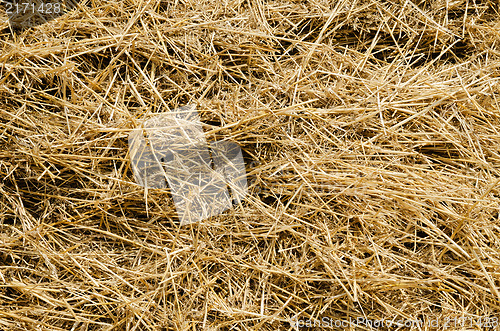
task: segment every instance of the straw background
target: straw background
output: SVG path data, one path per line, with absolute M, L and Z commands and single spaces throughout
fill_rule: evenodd
M 485 329 L 484 320 L 498 318 L 500 307 L 500 19 L 498 2 L 490 0 L 372 0 L 338 1 L 308 0 L 82 1 L 68 13 L 44 24 L 17 31 L 11 30 L 6 14 L 0 15 L 0 330 L 289 330 L 291 318 L 318 320 L 325 317 L 335 319 L 441 320 L 438 327 L 422 326 L 422 330 L 445 329 L 444 319 L 465 318 L 471 329 Z M 196 104 L 209 139 L 229 137 L 244 149 L 250 186 L 249 198 L 229 211 L 196 224 L 179 227 L 168 190 L 145 190 L 134 183 L 128 156 L 127 134 L 145 119 L 186 104 Z M 351 329 L 370 330 L 369 326 L 357 325 Z

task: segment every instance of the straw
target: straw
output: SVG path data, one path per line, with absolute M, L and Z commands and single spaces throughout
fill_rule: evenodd
M 463 328 L 485 329 L 485 321 L 494 321 L 500 308 L 499 280 L 500 250 L 500 178 L 500 62 L 499 7 L 495 1 L 290 1 L 82 1 L 67 13 L 43 24 L 21 30 L 11 29 L 6 13 L 0 19 L 0 328 L 7 330 L 288 330 L 301 321 L 374 320 L 439 320 L 439 326 L 420 325 L 421 330 L 445 329 L 445 320 L 465 321 Z M 127 134 L 145 120 L 187 104 L 196 105 L 208 142 L 227 140 L 241 145 L 247 168 L 249 196 L 224 213 L 187 226 L 179 226 L 170 189 L 145 189 L 135 183 L 128 153 Z M 350 325 L 351 329 L 370 330 L 370 325 Z

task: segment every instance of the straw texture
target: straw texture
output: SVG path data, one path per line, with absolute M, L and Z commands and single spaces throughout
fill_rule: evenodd
M 439 326 L 421 326 L 421 330 L 445 329 L 445 319 L 464 318 L 468 328 L 484 329 L 484 321 L 498 316 L 500 305 L 500 105 L 500 15 L 497 1 L 439 0 L 421 1 L 391 0 L 325 1 L 307 0 L 95 1 L 83 1 L 65 14 L 39 26 L 18 30 L 11 29 L 6 13 L 0 17 L 0 329 L 11 330 L 292 330 L 290 320 L 353 319 L 422 320 L 439 318 Z M 232 209 L 196 224 L 180 227 L 168 189 L 144 189 L 134 182 L 128 152 L 127 135 L 145 119 L 187 104 L 197 105 L 208 142 L 225 137 L 242 146 L 249 178 L 249 197 Z M 352 329 L 369 330 L 374 327 L 351 324 Z

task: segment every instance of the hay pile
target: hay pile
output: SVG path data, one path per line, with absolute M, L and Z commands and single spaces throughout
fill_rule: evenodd
M 500 18 L 496 0 L 375 1 L 255 0 L 215 1 L 84 1 L 66 14 L 44 24 L 13 32 L 4 13 L 1 19 L 0 88 L 0 328 L 7 330 L 113 330 L 290 329 L 290 321 L 349 320 L 439 320 L 439 324 L 421 326 L 421 330 L 445 329 L 447 319 L 466 318 L 465 325 L 481 329 L 498 317 L 500 305 L 500 67 Z M 228 212 L 193 225 L 179 227 L 168 190 L 144 190 L 134 182 L 128 157 L 127 134 L 145 119 L 188 103 L 197 105 L 209 140 L 217 136 L 229 137 L 244 149 L 250 183 L 250 197 Z M 350 325 L 354 329 L 372 329 L 366 325 Z

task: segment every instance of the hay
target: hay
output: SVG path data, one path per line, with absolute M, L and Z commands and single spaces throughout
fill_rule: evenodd
M 500 189 L 500 84 L 500 25 L 498 4 L 492 0 L 375 1 L 199 1 L 86 1 L 66 14 L 44 24 L 17 31 L 11 30 L 6 14 L 1 17 L 0 88 L 0 283 L 0 328 L 7 330 L 101 330 L 290 329 L 290 320 L 308 322 L 343 320 L 439 320 L 439 325 L 422 325 L 421 330 L 442 329 L 461 318 L 465 326 L 481 329 L 498 317 L 500 302 Z M 127 134 L 146 118 L 189 103 L 198 106 L 208 139 L 225 136 L 243 146 L 250 179 L 250 197 L 228 212 L 193 225 L 179 227 L 168 190 L 146 190 L 134 183 L 128 156 Z M 370 325 L 350 325 L 354 329 L 370 330 Z

